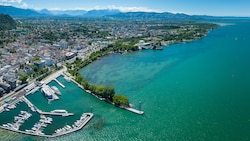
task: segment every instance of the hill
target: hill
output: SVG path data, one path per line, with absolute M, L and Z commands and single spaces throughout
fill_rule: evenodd
M 19 17 L 17 18 L 28 17 L 77 17 L 98 18 L 102 18 L 123 19 L 131 19 L 136 20 L 140 19 L 145 20 L 143 19 L 158 20 L 207 20 L 216 19 L 216 17 L 206 16 L 202 16 L 196 15 L 194 16 L 181 13 L 177 13 L 177 14 L 166 12 L 162 13 L 150 12 L 122 12 L 118 10 L 112 9 L 108 9 L 92 10 L 88 11 L 80 10 L 51 10 L 43 9 L 39 11 L 37 11 L 30 9 L 24 9 L 18 8 L 11 6 L 1 6 L 0 4 L 0 13 L 7 14 L 13 17 Z
M 24 9 L 18 8 L 11 6 L 1 6 L 0 4 L 0 13 L 5 14 L 7 14 L 13 17 L 34 17 L 41 16 L 45 16 L 45 14 L 41 14 L 33 10 L 28 9 Z
M 111 10 L 107 9 L 103 9 L 101 10 L 91 10 L 87 12 L 87 13 L 82 16 L 87 17 L 102 17 L 110 15 L 115 15 L 121 13 L 119 10 Z
M 0 25 L 0 31 L 14 29 L 16 28 L 16 23 L 13 19 L 13 18 L 8 15 L 4 14 L 0 14 L 0 22 L 1 20 Z

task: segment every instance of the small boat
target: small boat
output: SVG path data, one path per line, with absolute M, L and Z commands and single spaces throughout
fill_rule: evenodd
M 6 124 L 1 125 L 4 127 L 10 127 Z
M 53 113 L 69 113 L 65 110 L 52 110 L 54 111 L 50 111 Z
M 65 76 L 64 75 L 64 79 L 68 82 L 70 82 L 71 81 L 69 77 Z
M 163 47 L 161 46 L 156 46 L 152 49 L 157 50 L 163 50 Z
M 53 99 L 53 95 L 55 92 L 47 85 L 43 85 L 41 90 L 48 99 Z
M 55 86 L 51 86 L 51 87 L 57 95 L 61 95 L 61 93 L 57 87 Z

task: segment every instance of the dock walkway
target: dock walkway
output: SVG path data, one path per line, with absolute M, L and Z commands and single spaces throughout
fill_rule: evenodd
M 24 101 L 28 106 L 28 107 L 32 108 L 30 107 L 34 107 L 34 105 L 24 96 L 22 96 L 22 98 Z
M 55 81 L 63 88 L 65 88 L 65 86 L 55 78 L 54 81 Z
M 48 112 L 44 112 L 38 109 L 36 111 L 40 114 L 44 115 L 48 115 L 61 116 L 71 116 L 75 114 L 73 113 L 60 113 Z
M 144 111 L 142 111 L 132 108 L 126 107 L 122 107 L 125 109 L 132 112 L 140 115 L 144 114 Z

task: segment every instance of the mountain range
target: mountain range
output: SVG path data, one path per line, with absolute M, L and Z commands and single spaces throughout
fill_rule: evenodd
M 164 19 L 175 20 L 179 20 L 186 19 L 184 20 L 191 19 L 210 19 L 215 17 L 207 16 L 193 16 L 185 14 L 179 13 L 175 14 L 167 12 L 162 13 L 150 12 L 122 12 L 118 10 L 114 9 L 110 10 L 111 9 L 93 10 L 88 11 L 82 10 L 52 10 L 44 9 L 37 11 L 38 10 L 28 9 L 24 9 L 18 8 L 11 6 L 1 6 L 0 4 L 0 13 L 7 14 L 11 16 L 16 18 L 27 17 L 79 17 L 94 18 L 98 18 L 105 17 L 103 18 L 130 19 Z

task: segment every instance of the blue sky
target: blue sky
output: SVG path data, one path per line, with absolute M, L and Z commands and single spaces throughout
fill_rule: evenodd
M 165 12 L 184 13 L 194 15 L 203 15 L 226 16 L 246 16 L 250 17 L 250 0 L 0 0 L 0 4 L 6 5 L 10 5 L 18 7 L 36 9 L 52 9 L 65 10 L 82 9 L 86 10 L 99 9 L 119 9 L 124 12 L 131 11 L 146 11 Z

